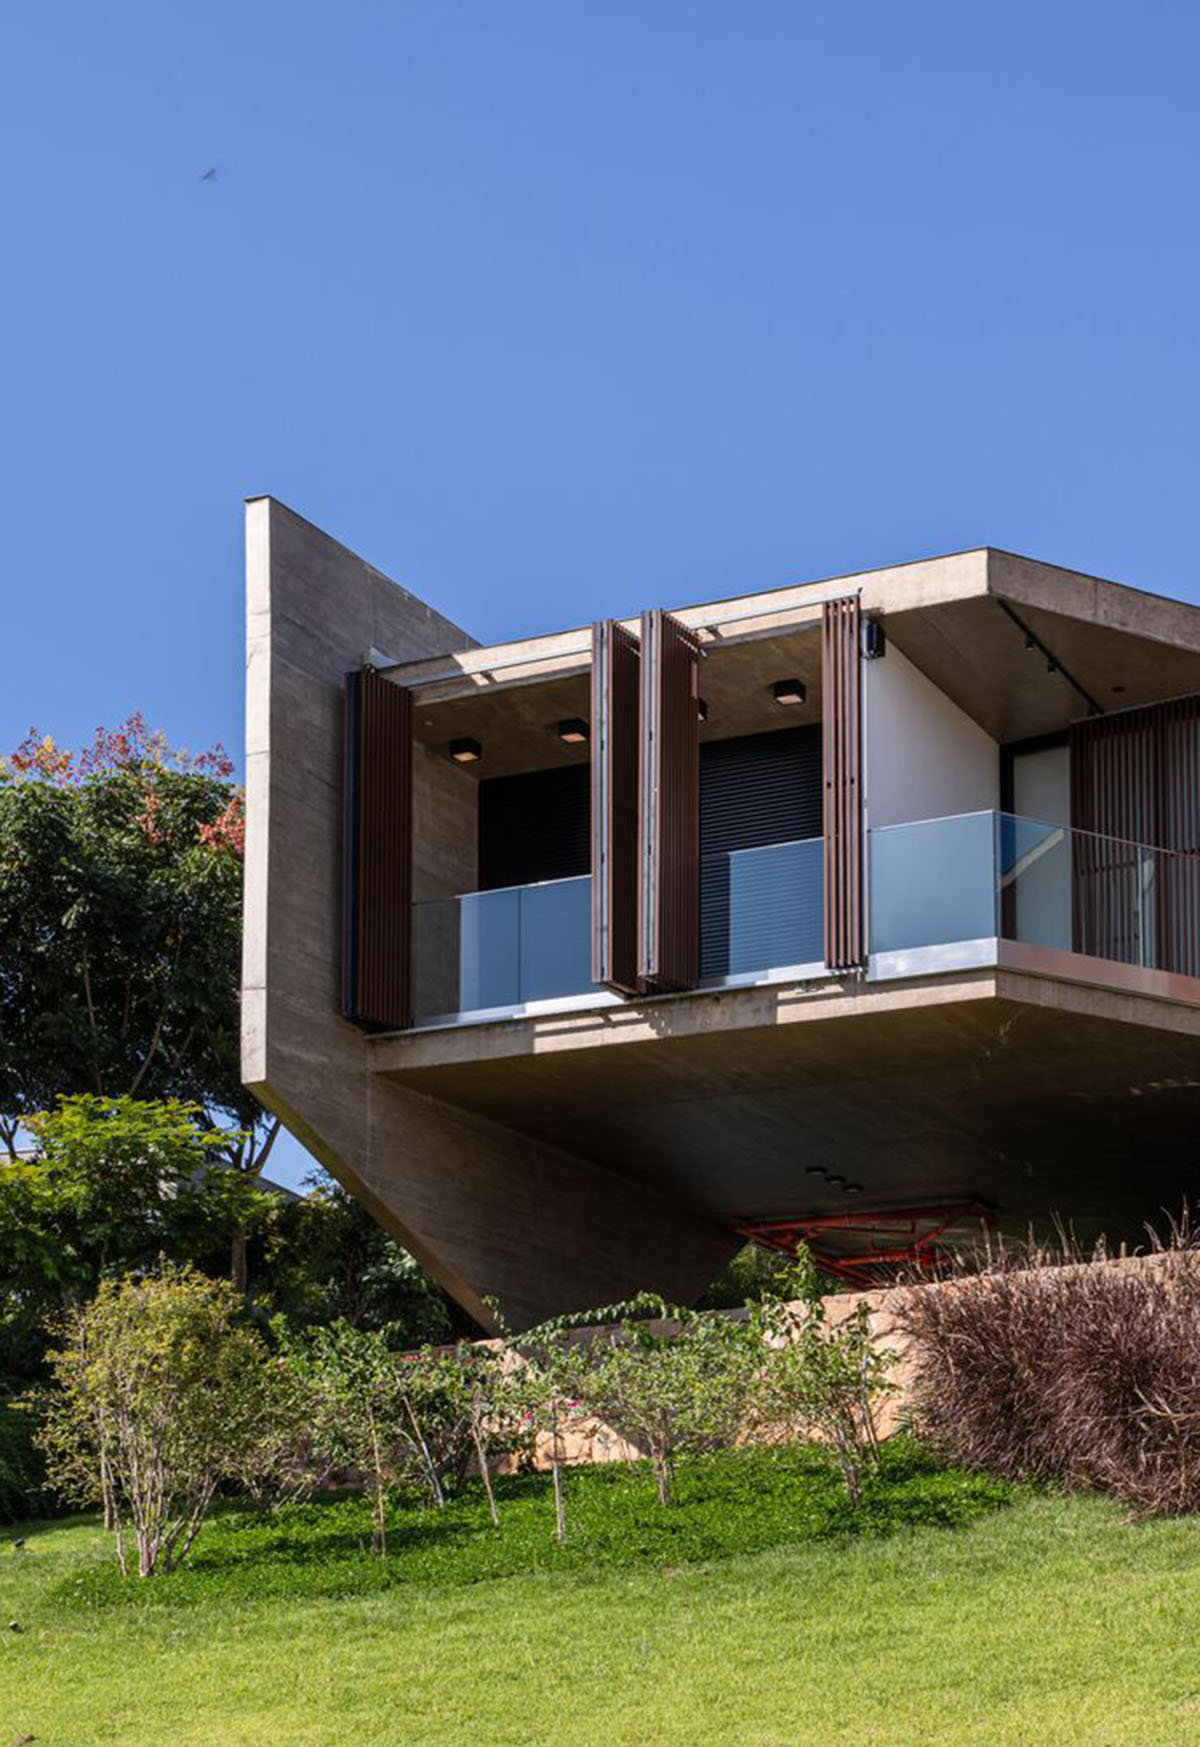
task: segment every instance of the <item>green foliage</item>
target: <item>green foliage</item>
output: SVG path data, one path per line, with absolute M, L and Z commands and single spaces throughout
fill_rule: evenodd
M 43 1392 L 40 1434 L 51 1483 L 64 1497 L 101 1502 L 115 1529 L 118 1561 L 127 1570 L 126 1531 L 133 1529 L 139 1577 L 173 1569 L 188 1555 L 218 1486 L 226 1480 L 244 1484 L 276 1446 L 280 1412 L 277 1388 L 278 1371 L 261 1340 L 243 1323 L 241 1300 L 229 1285 L 186 1270 L 168 1269 L 139 1281 L 102 1282 L 94 1300 L 62 1317 L 50 1361 L 54 1387 Z
M 240 1085 L 237 1051 L 242 874 L 236 796 L 223 755 L 208 753 L 195 761 L 171 752 L 136 719 L 77 758 L 33 737 L 11 760 L 0 760 L 0 1139 L 13 1143 L 16 1123 L 71 1093 L 181 1098 L 252 1124 L 260 1114 Z
M 700 1309 L 734 1309 L 766 1299 L 779 1299 L 791 1296 L 790 1285 L 796 1266 L 790 1257 L 749 1241 L 735 1255 L 718 1276 L 712 1281 L 699 1302 Z
M 34 1415 L 11 1401 L 0 1399 L 0 1523 L 12 1523 L 49 1508 L 52 1502 L 44 1488 L 44 1462 L 34 1442 L 37 1423 Z
M 30 1115 L 28 1125 L 40 1148 L 33 1158 L 0 1163 L 0 1379 L 13 1389 L 41 1374 L 45 1318 L 92 1295 L 102 1280 L 155 1266 L 159 1259 L 199 1263 L 218 1273 L 228 1271 L 233 1234 L 248 1231 L 265 1239 L 279 1213 L 278 1199 L 260 1189 L 254 1179 L 227 1167 L 230 1135 L 211 1130 L 196 1107 L 174 1100 L 152 1101 L 83 1095 L 62 1099 L 52 1113 Z
M 820 1436 L 835 1450 L 850 1505 L 855 1508 L 864 1500 L 865 1474 L 881 1455 L 875 1432 L 874 1411 L 881 1397 L 888 1392 L 892 1355 L 872 1342 L 866 1306 L 860 1301 L 851 1312 L 833 1321 L 815 1287 L 814 1277 L 805 1269 L 794 1283 L 805 1290 L 803 1297 L 762 1305 L 751 1324 L 766 1354 L 754 1403 L 759 1431 L 790 1441 Z
M 340 1320 L 329 1327 L 313 1329 L 302 1339 L 291 1338 L 283 1326 L 278 1329 L 286 1362 L 306 1396 L 312 1453 L 328 1469 L 347 1469 L 366 1476 L 372 1500 L 372 1551 L 381 1557 L 386 1551 L 387 1500 L 392 1489 L 403 1482 L 427 1484 L 433 1501 L 440 1509 L 445 1503 L 441 1467 L 435 1454 L 439 1430 L 445 1436 L 457 1405 L 447 1398 L 437 1375 L 417 1358 L 407 1358 L 392 1351 L 381 1334 Z
M 851 1511 L 829 1454 L 813 1446 L 797 1451 L 748 1449 L 680 1460 L 671 1510 L 655 1507 L 648 1464 L 613 1464 L 572 1471 L 572 1534 L 562 1545 L 549 1534 L 554 1512 L 552 1479 L 542 1475 L 501 1478 L 494 1482 L 504 1530 L 494 1534 L 481 1485 L 467 1481 L 439 1512 L 430 1512 L 416 1492 L 394 1494 L 388 1504 L 386 1558 L 363 1559 L 372 1534 L 372 1502 L 360 1495 L 326 1496 L 269 1517 L 234 1509 L 216 1512 L 200 1546 L 182 1570 L 154 1586 L 153 1603 L 188 1605 L 218 1598 L 230 1606 L 248 1598 L 343 1597 L 404 1585 L 464 1585 L 531 1572 L 630 1570 L 649 1565 L 675 1567 L 778 1546 L 889 1535 L 916 1526 L 961 1527 L 1010 1502 L 1015 1492 L 1006 1483 L 944 1469 L 908 1440 L 896 1440 L 865 1488 L 862 1510 Z M 120 1606 L 141 1592 L 110 1568 L 71 1580 L 61 1591 L 72 1607 Z
M 474 1332 L 474 1327 L 363 1206 L 323 1172 L 308 1179 L 306 1198 L 279 1209 L 273 1246 L 260 1265 L 264 1294 L 273 1310 L 297 1330 L 341 1321 L 378 1331 L 388 1345 L 400 1349 L 449 1340 L 455 1333 Z
M 662 1304 L 657 1321 L 627 1316 L 605 1326 L 586 1342 L 567 1348 L 578 1391 L 591 1411 L 650 1456 L 660 1505 L 671 1503 L 673 1470 L 680 1456 L 715 1449 L 733 1442 L 746 1422 L 762 1365 L 762 1345 L 754 1326 L 729 1316 L 695 1313 Z

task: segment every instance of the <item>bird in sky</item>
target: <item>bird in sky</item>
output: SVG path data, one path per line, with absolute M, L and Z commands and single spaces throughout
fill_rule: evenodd
M 216 179 L 217 175 L 217 166 L 213 165 L 200 176 L 201 181 L 212 181 Z

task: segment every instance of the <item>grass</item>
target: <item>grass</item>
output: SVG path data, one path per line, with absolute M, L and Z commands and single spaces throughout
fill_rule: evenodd
M 574 1538 L 561 1555 L 550 1548 L 551 1510 L 542 1481 L 509 1486 L 501 1539 L 481 1531 L 477 1496 L 422 1542 L 401 1510 L 392 1527 L 397 1552 L 382 1567 L 356 1551 L 367 1520 L 360 1500 L 324 1502 L 269 1530 L 232 1511 L 206 1532 L 203 1560 L 168 1583 L 121 1584 L 106 1574 L 111 1553 L 92 1518 L 29 1528 L 24 1552 L 0 1543 L 0 1624 L 21 1623 L 0 1642 L 0 1746 L 34 1735 L 40 1747 L 354 1743 L 377 1747 L 416 1743 L 495 1747 L 582 1736 L 619 1747 L 698 1742 L 769 1747 L 820 1739 L 837 1747 L 1070 1743 L 1072 1747 L 1169 1747 L 1200 1741 L 1200 1522 L 1127 1523 L 1103 1500 L 1010 1492 L 930 1470 L 911 1449 L 898 1449 L 864 1516 L 866 1532 L 848 1533 L 821 1463 L 759 1454 L 694 1465 L 681 1476 L 681 1505 L 660 1525 L 644 1472 L 604 1470 L 571 1476 Z

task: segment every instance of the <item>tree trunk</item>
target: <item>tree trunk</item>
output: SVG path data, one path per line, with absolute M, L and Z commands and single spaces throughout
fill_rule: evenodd
M 239 1228 L 233 1232 L 231 1244 L 230 1278 L 235 1290 L 244 1298 L 248 1287 L 247 1235 L 244 1229 Z
M 499 1527 L 498 1515 L 489 1470 L 486 1450 L 477 1426 L 472 1425 L 471 1431 L 481 1476 L 487 1499 L 491 1520 L 494 1528 L 498 1531 Z

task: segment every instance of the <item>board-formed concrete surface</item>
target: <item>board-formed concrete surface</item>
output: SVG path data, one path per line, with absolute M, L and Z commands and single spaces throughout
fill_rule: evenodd
M 400 661 L 471 647 L 467 634 L 272 498 L 262 497 L 247 505 L 247 825 L 242 1064 L 246 1085 L 484 1326 L 495 1326 L 492 1299 L 513 1327 L 653 1288 L 680 1302 L 695 1297 L 737 1246 L 737 1238 L 687 1207 L 557 1147 L 369 1072 L 369 1043 L 339 1015 L 344 677 L 374 648 Z M 471 823 L 457 820 L 442 852 L 437 831 L 426 829 L 415 849 L 415 873 L 421 895 L 437 890 L 439 853 L 451 854 Z M 440 772 L 426 769 L 421 803 L 432 821 Z

